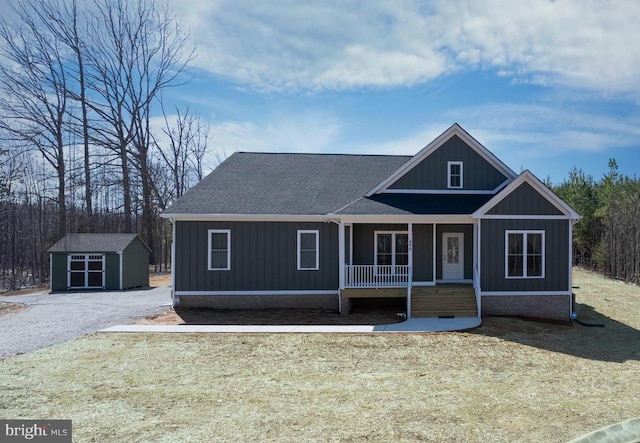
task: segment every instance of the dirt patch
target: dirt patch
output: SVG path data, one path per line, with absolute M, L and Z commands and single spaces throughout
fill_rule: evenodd
M 0 291 L 0 296 L 11 296 L 24 295 L 39 294 L 43 293 L 48 292 L 49 288 L 48 286 L 40 286 L 36 287 L 26 288 L 16 290 Z
M 394 310 L 368 310 L 360 312 L 354 312 L 348 315 L 342 315 L 335 311 L 318 309 L 249 309 L 227 310 L 205 309 L 170 309 L 158 315 L 141 320 L 137 324 L 190 325 L 232 325 L 236 324 L 243 325 L 370 325 L 396 323 L 403 320 Z
M 153 287 L 163 286 L 166 285 L 171 284 L 171 274 L 167 272 L 160 273 L 151 273 L 149 277 L 149 285 Z
M 4 315 L 13 313 L 28 309 L 28 306 L 22 303 L 4 302 L 0 302 L 0 315 Z

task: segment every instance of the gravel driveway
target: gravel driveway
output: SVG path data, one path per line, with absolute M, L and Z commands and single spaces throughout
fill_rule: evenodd
M 24 303 L 29 308 L 16 312 L 0 315 L 0 359 L 21 353 L 25 353 L 66 341 L 116 325 L 127 324 L 142 318 L 159 313 L 168 308 L 171 302 L 170 287 L 166 285 L 157 288 L 117 292 L 67 293 L 50 294 L 46 293 L 17 296 L 0 297 L 0 302 Z

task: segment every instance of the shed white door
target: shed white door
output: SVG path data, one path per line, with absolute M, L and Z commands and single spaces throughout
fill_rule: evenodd
M 70 288 L 99 288 L 104 287 L 104 254 L 70 254 L 68 257 L 68 282 L 67 286 Z
M 443 253 L 442 276 L 442 280 L 462 280 L 464 277 L 464 233 L 443 233 Z

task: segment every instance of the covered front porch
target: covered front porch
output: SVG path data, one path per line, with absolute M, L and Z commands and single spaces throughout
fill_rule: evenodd
M 479 317 L 477 265 L 478 261 L 478 225 L 467 217 L 449 221 L 436 221 L 422 220 L 403 223 L 356 223 L 340 223 L 339 234 L 340 252 L 340 306 L 342 314 L 349 314 L 353 299 L 405 298 L 407 318 L 420 317 L 450 318 L 455 317 Z

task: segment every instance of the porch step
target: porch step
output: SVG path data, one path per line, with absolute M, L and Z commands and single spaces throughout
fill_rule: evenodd
M 473 317 L 477 316 L 477 310 L 475 294 L 473 287 L 468 285 L 438 285 L 434 287 L 414 287 L 412 290 L 411 311 L 412 317 Z

